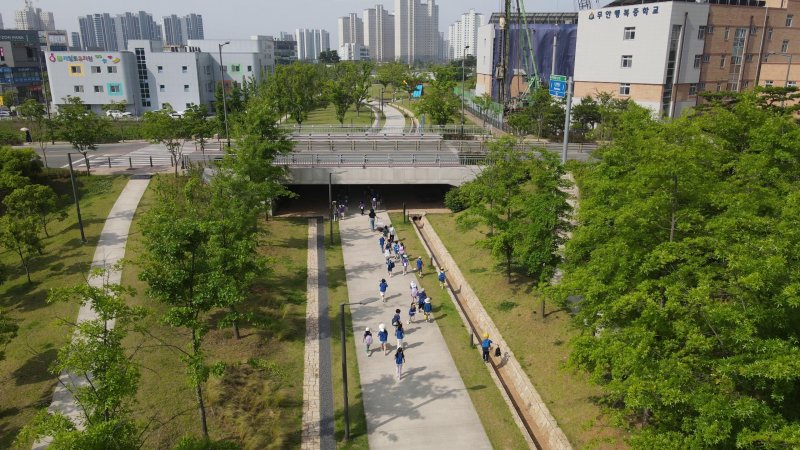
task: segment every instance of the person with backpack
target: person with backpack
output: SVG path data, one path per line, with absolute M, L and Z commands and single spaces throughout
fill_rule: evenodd
M 395 356 L 396 370 L 396 375 L 398 382 L 402 376 L 402 368 L 405 361 L 404 352 L 403 348 L 399 347 L 396 352 Z
M 385 328 L 385 326 L 382 322 L 379 326 L 378 337 L 381 345 L 381 349 L 386 356 L 388 347 L 388 332 Z
M 398 322 L 398 324 L 395 333 L 397 340 L 397 347 L 399 348 L 403 348 L 403 341 L 405 333 L 401 322 Z
M 376 216 L 375 212 L 373 207 L 373 209 L 370 209 L 368 216 L 371 229 L 371 231 L 375 231 L 375 220 Z
M 423 263 L 422 256 L 418 256 L 417 260 L 416 261 L 417 272 L 418 272 L 420 278 L 423 277 Z
M 407 324 L 414 322 L 415 315 L 417 310 L 417 305 L 415 300 L 412 300 L 409 310 L 408 315 L 409 315 L 409 319 L 407 322 Z
M 432 317 L 432 305 L 430 297 L 426 297 L 424 301 L 423 308 L 423 309 L 426 322 L 430 322 L 430 321 Z
M 381 300 L 385 303 L 386 301 L 385 296 L 387 288 L 388 290 L 388 285 L 385 279 L 381 279 L 381 281 L 379 284 L 379 292 Z
M 373 341 L 373 337 L 369 327 L 366 327 L 365 330 L 363 337 L 363 343 L 364 341 L 367 356 L 371 356 L 370 347 L 372 345 Z
M 393 245 L 393 249 L 394 255 L 396 259 L 399 258 L 400 254 L 399 253 L 399 244 L 396 242 L 394 242 Z
M 493 342 L 489 339 L 489 335 L 488 333 L 484 333 L 483 335 L 484 339 L 481 344 L 482 351 L 482 355 L 484 362 L 488 362 L 489 360 L 489 356 L 492 343 Z
M 392 326 L 397 327 L 402 324 L 401 323 L 400 309 L 396 309 L 395 311 L 395 315 L 392 317 L 391 322 L 390 322 Z
M 387 262 L 391 257 L 390 245 L 391 244 L 387 243 L 384 248 L 384 256 Z
M 446 281 L 445 270 L 443 267 L 440 267 L 438 273 L 438 279 L 440 286 L 441 290 L 445 288 Z
M 381 235 L 378 240 L 379 240 L 380 251 L 383 252 L 385 247 L 385 238 Z
M 424 288 L 420 288 L 420 289 L 417 294 L 418 311 L 423 312 L 424 310 L 424 306 L 425 300 L 427 297 Z
M 389 277 L 393 277 L 393 270 L 395 266 L 395 263 L 391 258 L 387 260 L 387 268 L 389 276 Z

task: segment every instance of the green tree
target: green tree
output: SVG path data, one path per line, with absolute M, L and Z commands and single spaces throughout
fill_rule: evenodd
M 531 91 L 529 98 L 529 105 L 523 109 L 510 115 L 508 119 L 508 124 L 525 134 L 533 134 L 541 138 L 548 138 L 562 135 L 563 131 L 565 112 L 562 101 L 557 100 L 552 97 L 546 87 Z
M 572 130 L 576 133 L 582 135 L 586 135 L 595 128 L 602 118 L 601 115 L 600 106 L 594 98 L 588 95 L 582 98 L 579 103 L 574 105 L 572 108 L 572 116 L 573 126 Z
M 0 147 L 0 197 L 3 197 L 15 189 L 22 187 L 28 184 L 41 173 L 42 167 L 41 161 L 32 149 L 25 148 L 19 149 L 8 147 Z
M 142 308 L 129 307 L 125 303 L 125 297 L 134 294 L 133 289 L 109 282 L 110 270 L 121 270 L 120 266 L 109 269 L 94 269 L 90 275 L 90 280 L 74 286 L 53 289 L 48 296 L 48 302 L 74 302 L 84 306 L 89 305 L 97 315 L 96 319 L 84 321 L 74 325 L 74 336 L 70 343 L 60 349 L 56 361 L 50 369 L 55 376 L 65 372 L 75 375 L 81 382 L 64 385 L 71 392 L 81 414 L 84 429 L 80 430 L 62 413 L 49 414 L 47 410 L 42 411 L 23 429 L 15 444 L 29 446 L 32 442 L 45 437 L 53 437 L 51 448 L 62 449 L 101 448 L 136 449 L 142 446 L 141 428 L 131 417 L 131 408 L 134 402 L 140 376 L 138 368 L 124 348 L 123 339 L 146 314 Z
M 174 167 L 175 178 L 178 176 L 178 167 L 182 158 L 183 152 L 183 145 L 186 139 L 191 136 L 191 132 L 186 125 L 186 119 L 182 117 L 174 117 L 170 114 L 174 111 L 167 103 L 163 110 L 146 112 L 142 121 L 141 131 L 143 136 L 152 142 L 164 145 L 171 155 Z
M 207 109 L 203 106 L 191 104 L 186 110 L 183 117 L 184 126 L 186 130 L 184 134 L 184 138 L 190 139 L 196 142 L 195 149 L 197 148 L 198 143 L 202 152 L 204 153 L 206 144 L 208 140 L 214 132 L 214 125 L 208 118 Z
M 275 75 L 268 79 L 266 86 L 266 95 L 275 111 L 281 116 L 287 115 L 299 125 L 307 118 L 309 113 L 319 105 L 321 99 L 324 95 L 322 87 L 324 80 L 319 69 L 311 64 L 298 62 L 290 65 L 277 67 Z
M 395 92 L 398 88 L 402 88 L 402 81 L 408 78 L 408 67 L 398 62 L 390 62 L 384 63 L 378 66 L 376 70 L 376 79 L 385 89 L 390 85 L 392 85 Z
M 20 260 L 21 265 L 25 271 L 28 283 L 32 283 L 30 272 L 31 260 L 36 253 L 41 254 L 43 250 L 43 245 L 37 231 L 38 226 L 34 218 L 30 217 L 19 218 L 8 215 L 0 217 L 0 246 L 16 254 Z
M 479 111 L 483 119 L 483 125 L 485 128 L 486 122 L 486 113 L 491 110 L 494 105 L 494 101 L 489 93 L 485 93 L 480 96 L 474 97 L 473 103 L 478 107 L 480 111 Z
M 333 66 L 326 85 L 326 90 L 330 103 L 334 106 L 336 118 L 343 127 L 345 116 L 348 110 L 355 102 L 354 92 L 355 84 L 355 71 L 353 65 L 344 63 Z
M 47 227 L 48 224 L 54 220 L 63 221 L 66 217 L 66 213 L 58 204 L 58 197 L 52 188 L 44 185 L 34 184 L 30 184 L 14 190 L 3 201 L 8 210 L 8 213 L 20 218 L 35 217 L 38 221 L 47 237 L 50 237 Z
M 0 310 L 0 361 L 5 360 L 5 348 L 17 334 L 18 326 L 7 314 Z
M 26 122 L 31 131 L 32 137 L 37 144 L 42 154 L 44 161 L 44 165 L 47 166 L 47 150 L 48 144 L 52 136 L 52 122 L 48 117 L 46 106 L 32 99 L 28 99 L 21 105 L 17 108 L 17 112 Z
M 340 62 L 340 57 L 337 50 L 325 50 L 320 52 L 319 58 L 319 62 L 325 64 L 335 64 Z
M 59 113 L 55 120 L 61 137 L 71 144 L 73 148 L 83 155 L 86 166 L 87 175 L 90 175 L 90 166 L 87 153 L 97 149 L 97 144 L 108 131 L 108 119 L 98 116 L 89 111 L 81 98 L 69 96 L 64 99 L 64 104 L 59 105 Z
M 445 125 L 451 121 L 453 117 L 458 114 L 460 106 L 460 100 L 454 93 L 452 83 L 432 82 L 426 89 L 424 94 L 417 104 L 417 113 L 424 114 L 429 118 L 431 123 L 441 126 Z
M 352 77 L 353 90 L 352 92 L 353 100 L 357 114 L 360 114 L 361 107 L 365 105 L 366 101 L 369 97 L 369 91 L 372 84 L 372 73 L 375 67 L 374 63 L 366 62 L 360 62 L 354 66 Z
M 410 103 L 412 94 L 416 89 L 418 85 L 425 83 L 428 79 L 424 76 L 420 74 L 415 73 L 411 71 L 406 71 L 402 80 L 399 80 L 400 85 L 397 87 L 401 87 L 408 95 L 409 103 Z
M 102 110 L 107 113 L 110 111 L 116 111 L 125 112 L 127 108 L 128 104 L 127 100 L 122 100 L 118 101 L 111 101 L 107 104 L 102 105 Z M 110 118 L 118 127 L 120 135 L 120 140 L 124 142 L 124 128 L 121 123 L 118 116 L 111 116 Z

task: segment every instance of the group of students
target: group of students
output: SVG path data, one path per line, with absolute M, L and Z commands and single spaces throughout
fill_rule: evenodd
M 405 361 L 404 350 L 404 338 L 405 334 L 400 317 L 400 311 L 398 308 L 392 322 L 395 327 L 395 337 L 397 341 L 396 351 L 394 356 L 396 365 L 396 377 L 399 381 L 402 376 L 402 367 Z M 388 354 L 391 345 L 388 343 L 389 333 L 382 322 L 379 326 L 377 334 L 381 349 L 384 355 Z M 371 356 L 372 352 L 370 347 L 374 342 L 370 328 L 366 327 L 363 337 L 363 341 L 365 345 L 365 351 L 367 356 Z

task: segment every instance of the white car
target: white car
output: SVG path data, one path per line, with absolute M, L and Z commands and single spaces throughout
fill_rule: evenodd
M 125 111 L 114 110 L 110 110 L 106 112 L 106 116 L 116 119 L 131 117 L 133 115 L 129 112 Z
M 0 110 L 0 119 L 9 119 L 11 118 L 11 114 L 10 111 L 4 110 Z
M 169 115 L 173 118 L 183 118 L 185 114 L 185 111 L 174 111 L 169 113 Z

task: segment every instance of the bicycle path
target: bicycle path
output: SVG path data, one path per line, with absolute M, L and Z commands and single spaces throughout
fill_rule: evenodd
M 353 215 L 339 222 L 350 303 L 363 301 L 363 305 L 350 305 L 352 314 L 363 400 L 366 416 L 369 447 L 373 450 L 388 449 L 457 448 L 490 449 L 491 445 L 436 322 L 426 323 L 419 314 L 416 322 L 406 326 L 406 361 L 401 379 L 396 381 L 394 360 L 395 342 L 391 318 L 396 308 L 400 308 L 405 323 L 410 302 L 409 283 L 417 278 L 412 274 L 402 275 L 402 265 L 395 268 L 395 277 L 388 277 L 383 256 L 379 251 L 378 233 L 371 231 L 367 216 Z M 376 343 L 371 354 L 367 355 L 361 340 L 365 327 L 371 327 L 377 344 L 377 328 L 383 322 L 390 331 L 391 352 L 385 356 Z M 386 304 L 379 301 L 378 286 L 381 278 L 386 278 L 389 285 Z M 429 293 L 434 304 L 445 300 L 443 291 Z M 388 216 L 384 211 L 378 214 L 378 220 L 389 223 Z

